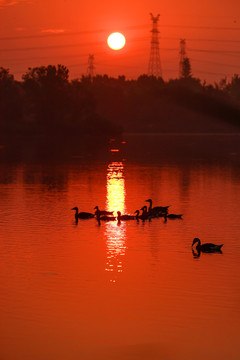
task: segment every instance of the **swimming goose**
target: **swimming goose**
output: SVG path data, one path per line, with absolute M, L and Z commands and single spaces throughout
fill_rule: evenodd
M 152 214 L 149 214 L 148 209 L 147 211 L 147 206 L 146 205 L 144 206 L 139 210 L 142 210 L 142 215 L 144 218 L 145 219 L 151 218 L 152 216 Z
M 149 218 L 149 216 L 147 212 L 147 208 L 148 207 L 144 206 L 139 210 L 142 210 L 142 214 L 140 215 L 139 216 L 140 211 L 138 210 L 135 211 L 136 215 L 137 213 L 136 218 L 137 220 L 142 219 L 140 220 L 145 220 Z
M 182 219 L 182 215 L 184 214 L 178 214 L 180 215 L 176 214 L 164 214 L 165 221 L 167 221 L 167 218 L 174 220 L 175 219 Z
M 78 209 L 78 207 L 75 207 L 70 210 L 75 210 L 75 218 L 76 220 L 81 219 L 89 219 L 94 217 L 94 214 L 87 212 L 80 212 L 79 214 Z
M 148 199 L 144 201 L 149 202 L 149 206 L 148 210 L 149 214 L 151 214 L 153 216 L 157 216 L 158 214 L 160 215 L 162 213 L 167 213 L 168 211 L 169 206 L 163 206 L 165 207 L 160 206 L 152 207 L 152 199 Z
M 142 219 L 140 220 L 144 220 L 146 219 L 142 217 L 144 216 L 140 215 L 139 216 L 140 212 L 141 211 L 137 210 L 133 213 L 136 213 L 136 218 L 135 216 L 136 220 Z
M 96 210 L 95 215 L 96 213 L 96 217 L 98 221 L 115 221 L 116 219 L 117 218 L 113 216 L 103 215 L 101 217 L 100 210 Z
M 123 216 L 119 210 L 117 213 L 117 220 L 119 221 L 124 220 L 122 221 L 128 220 L 132 220 L 136 219 L 136 216 L 132 215 L 127 215 L 129 214 L 124 215 Z
M 208 252 L 208 253 L 215 252 L 221 252 L 221 248 L 223 245 L 224 244 L 218 245 L 216 245 L 212 243 L 207 243 L 201 244 L 201 242 L 199 238 L 195 238 L 193 239 L 192 248 L 196 242 L 197 243 L 196 248 L 197 251 Z
M 96 206 L 93 208 L 96 209 L 95 214 L 96 215 L 97 215 L 97 211 L 101 212 L 100 213 L 100 215 L 113 215 L 113 211 L 99 210 L 99 208 L 100 207 Z

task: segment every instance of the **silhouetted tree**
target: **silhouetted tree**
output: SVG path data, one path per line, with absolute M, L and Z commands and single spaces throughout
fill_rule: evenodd
M 0 68 L 0 80 L 1 84 L 3 82 L 10 82 L 8 81 L 12 82 L 14 80 L 14 76 L 8 72 L 11 70 L 1 67 Z
M 29 68 L 27 73 L 22 76 L 23 79 L 26 83 L 29 79 L 43 85 L 47 84 L 48 85 L 52 86 L 57 84 L 58 85 L 62 85 L 67 83 L 68 81 L 69 75 L 69 71 L 66 66 L 58 64 L 57 67 L 53 65 L 49 65 L 46 67 L 44 66 L 32 68 Z
M 232 97 L 239 103 L 240 103 L 240 78 L 238 74 L 234 74 L 234 76 L 232 78 L 230 83 L 226 86 L 227 90 Z
M 226 88 L 227 82 L 227 78 L 226 77 L 222 79 L 221 79 L 219 83 L 219 87 L 218 85 L 219 89 L 220 89 L 224 91 Z
M 48 133 L 58 133 L 62 131 L 62 125 L 68 114 L 68 84 L 69 71 L 64 65 L 56 65 L 58 66 L 50 65 L 46 67 L 45 66 L 30 68 L 27 73 L 23 75 L 24 87 L 28 95 L 28 108 L 29 112 L 32 112 L 32 115 L 38 125 L 37 128 L 39 132 Z
M 19 132 L 22 126 L 21 120 L 22 122 L 23 106 L 23 93 L 21 90 L 21 85 L 14 80 L 14 75 L 10 74 L 9 70 L 2 67 L 0 67 L 0 127 L 1 135 L 10 132 Z
M 189 118 L 189 123 L 196 121 L 194 113 L 198 119 L 206 115 L 239 125 L 240 111 L 240 79 L 239 75 L 234 75 L 231 82 L 221 81 L 217 86 L 202 84 L 200 80 L 192 76 L 189 58 L 184 58 L 183 71 L 181 79 L 171 79 L 165 82 L 162 78 L 144 74 L 139 76 L 137 80 L 126 80 L 125 75 L 114 78 L 107 75 L 97 75 L 91 78 L 84 76 L 69 82 L 69 70 L 63 65 L 52 65 L 29 68 L 22 78 L 22 82 L 16 82 L 8 69 L 0 68 L 0 133 L 21 135 L 34 139 L 48 139 L 54 143 L 54 139 L 60 139 L 59 144 L 74 139 L 78 144 L 78 138 L 86 135 L 105 139 L 110 136 L 115 136 L 123 130 L 137 132 L 160 131 L 169 130 L 169 123 L 173 123 L 172 130 L 184 129 L 185 119 Z

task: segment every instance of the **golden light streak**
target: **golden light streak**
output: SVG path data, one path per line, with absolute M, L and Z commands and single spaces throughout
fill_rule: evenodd
M 126 250 L 126 225 L 123 221 L 119 224 L 115 221 L 106 223 L 105 231 L 107 251 L 107 259 L 106 266 L 105 270 L 111 273 L 111 282 L 116 282 L 116 278 L 117 274 L 123 271 L 122 264 L 122 259 L 125 254 Z M 124 167 L 122 162 L 113 162 L 108 165 L 107 174 L 107 194 L 106 209 L 110 211 L 114 211 L 114 215 L 116 216 L 118 211 L 125 212 L 125 188 Z

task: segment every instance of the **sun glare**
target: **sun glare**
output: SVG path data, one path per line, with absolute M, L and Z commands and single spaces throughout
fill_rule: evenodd
M 120 33 L 116 32 L 111 34 L 110 34 L 107 40 L 108 45 L 111 49 L 115 50 L 119 50 L 123 48 L 125 45 L 126 41 L 124 35 Z

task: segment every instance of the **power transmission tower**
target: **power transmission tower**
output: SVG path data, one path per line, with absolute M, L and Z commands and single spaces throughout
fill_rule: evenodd
M 151 12 L 150 14 L 152 22 L 152 28 L 151 33 L 152 31 L 151 45 L 150 56 L 148 70 L 148 75 L 152 76 L 161 77 L 162 77 L 162 71 L 160 58 L 159 43 L 159 36 L 158 23 L 160 15 L 154 16 Z
M 94 55 L 90 54 L 89 55 L 88 60 L 87 75 L 88 76 L 92 79 L 94 75 L 95 66 L 94 63 Z
M 179 68 L 179 78 L 182 78 L 183 76 L 183 68 L 184 60 L 186 57 L 186 40 L 184 39 L 180 39 L 180 50 L 179 55 L 180 53 Z

